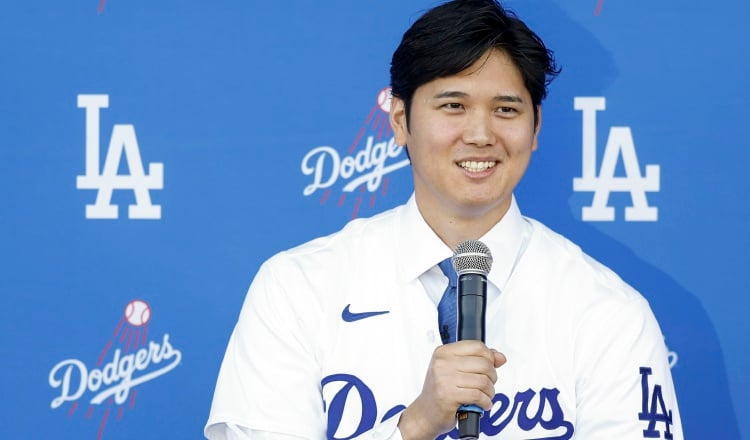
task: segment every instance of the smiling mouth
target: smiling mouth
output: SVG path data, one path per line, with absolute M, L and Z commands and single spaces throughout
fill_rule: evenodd
M 475 161 L 463 161 L 458 163 L 459 166 L 471 172 L 479 172 L 484 171 L 495 166 L 498 163 L 494 161 L 483 161 L 479 162 Z

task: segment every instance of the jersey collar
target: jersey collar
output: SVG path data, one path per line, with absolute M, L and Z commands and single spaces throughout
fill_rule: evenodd
M 453 251 L 436 235 L 425 221 L 418 209 L 413 193 L 401 212 L 399 235 L 397 242 L 398 253 L 396 257 L 399 269 L 399 277 L 402 282 L 409 282 L 416 279 L 441 261 L 453 255 Z M 502 291 L 519 256 L 522 247 L 530 232 L 530 225 L 523 218 L 514 196 L 508 210 L 502 219 L 479 240 L 487 245 L 493 255 L 493 264 L 488 279 Z

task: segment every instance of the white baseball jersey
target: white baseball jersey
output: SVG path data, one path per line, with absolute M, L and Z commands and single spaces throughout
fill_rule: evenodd
M 422 220 L 413 196 L 407 204 L 368 219 L 353 220 L 341 231 L 274 256 L 262 265 L 250 288 L 223 361 L 206 430 L 208 438 L 232 438 L 231 431 L 250 438 L 273 438 L 275 434 L 309 439 L 400 438 L 396 424 L 401 411 L 419 395 L 433 350 L 440 344 L 436 305 L 448 281 L 436 265 L 453 253 Z M 682 439 L 680 419 L 663 336 L 645 299 L 608 269 L 584 254 L 578 247 L 536 221 L 522 217 L 514 200 L 506 216 L 481 239 L 492 251 L 494 262 L 488 277 L 488 299 L 486 315 L 486 344 L 504 353 L 509 361 L 499 369 L 493 409 L 485 413 L 481 423 L 481 438 L 522 439 L 612 439 L 665 438 Z M 458 438 L 455 431 L 438 438 Z

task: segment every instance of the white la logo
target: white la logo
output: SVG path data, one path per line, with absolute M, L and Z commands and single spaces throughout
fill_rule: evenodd
M 660 188 L 660 165 L 646 165 L 644 178 L 641 174 L 630 127 L 611 127 L 598 176 L 596 172 L 596 112 L 605 109 L 605 97 L 575 97 L 574 108 L 582 111 L 583 123 L 583 133 L 582 176 L 573 180 L 574 192 L 594 192 L 592 206 L 582 207 L 582 220 L 587 221 L 615 221 L 615 212 L 613 207 L 608 206 L 610 192 L 629 192 L 631 196 L 632 206 L 625 208 L 625 221 L 658 221 L 658 208 L 649 206 L 645 192 L 658 192 Z M 616 162 L 621 155 L 626 177 L 615 177 Z
M 161 219 L 161 206 L 152 204 L 149 191 L 153 189 L 163 189 L 163 163 L 149 163 L 149 173 L 145 174 L 133 125 L 116 124 L 114 126 L 102 172 L 99 174 L 100 156 L 100 109 L 109 107 L 109 95 L 78 95 L 78 108 L 86 108 L 86 174 L 77 176 L 77 189 L 98 189 L 95 205 L 86 205 L 86 219 L 118 219 L 118 207 L 111 204 L 113 189 L 126 189 L 134 191 L 136 203 L 129 206 L 128 217 L 132 219 Z M 130 175 L 118 175 L 118 168 L 124 151 Z

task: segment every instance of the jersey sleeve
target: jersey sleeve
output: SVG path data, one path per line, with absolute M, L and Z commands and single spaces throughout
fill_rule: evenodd
M 656 320 L 647 302 L 641 296 L 634 296 L 624 301 L 595 306 L 584 316 L 576 336 L 575 367 L 577 371 L 576 391 L 577 403 L 576 437 L 585 439 L 604 438 L 642 439 L 654 438 L 683 440 L 678 407 L 663 336 Z
M 305 295 L 299 281 L 302 277 L 293 276 L 294 269 L 282 267 L 273 259 L 262 266 L 251 285 L 232 334 L 219 372 L 210 414 L 204 433 L 210 438 L 226 438 L 227 425 L 236 425 L 246 432 L 261 431 L 268 435 L 293 436 L 305 439 L 325 439 L 325 421 L 320 386 L 320 369 L 313 344 L 316 327 L 320 321 L 312 295 Z M 304 309 L 304 314 L 297 312 Z

